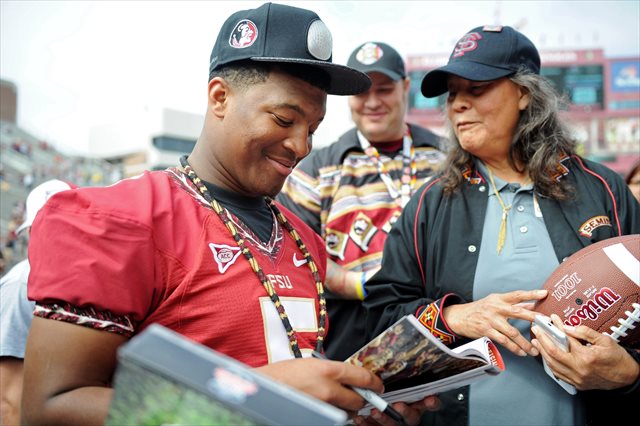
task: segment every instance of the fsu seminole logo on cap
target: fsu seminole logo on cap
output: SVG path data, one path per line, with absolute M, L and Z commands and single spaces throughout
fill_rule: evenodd
M 374 43 L 365 43 L 360 49 L 357 53 L 356 58 L 359 62 L 365 65 L 370 65 L 376 62 L 381 59 L 384 53 L 381 47 Z
M 250 46 L 254 43 L 258 36 L 258 30 L 255 24 L 251 20 L 245 19 L 238 22 L 231 33 L 229 41 L 229 45 L 235 48 L 245 48 Z
M 452 56 L 454 58 L 462 56 L 467 52 L 475 50 L 478 46 L 477 40 L 482 39 L 482 36 L 477 32 L 471 32 L 464 35 L 457 43 Z

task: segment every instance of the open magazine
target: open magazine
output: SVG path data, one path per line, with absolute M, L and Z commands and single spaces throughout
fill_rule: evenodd
M 193 341 L 160 325 L 153 324 L 118 350 L 119 361 L 114 380 L 114 393 L 106 423 L 111 426 L 134 425 L 226 425 L 230 426 L 249 425 L 343 425 L 347 420 L 346 412 L 258 373 L 244 364 Z
M 408 403 L 418 401 L 429 395 L 463 386 L 487 376 L 496 375 L 504 370 L 504 363 L 496 346 L 486 337 L 480 338 L 455 348 L 448 348 L 434 336 L 412 315 L 406 315 L 350 357 L 345 362 L 364 367 L 370 370 L 381 378 L 385 385 L 385 392 L 381 397 L 390 403 L 402 401 Z M 372 407 L 368 404 L 358 413 L 365 415 L 369 413 Z

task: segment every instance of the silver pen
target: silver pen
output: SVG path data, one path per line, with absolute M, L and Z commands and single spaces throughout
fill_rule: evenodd
M 347 385 L 373 406 L 381 412 L 385 414 L 402 426 L 406 426 L 407 424 L 405 420 L 401 414 L 393 408 L 390 404 L 377 394 L 371 390 L 353 386 Z M 329 360 L 325 355 L 314 350 L 312 354 L 315 358 L 326 360 Z

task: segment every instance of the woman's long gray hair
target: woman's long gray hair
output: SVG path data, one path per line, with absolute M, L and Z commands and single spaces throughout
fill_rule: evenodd
M 509 161 L 513 168 L 521 172 L 527 171 L 534 184 L 537 192 L 543 195 L 557 199 L 567 199 L 572 192 L 565 180 L 556 180 L 558 164 L 563 156 L 575 154 L 576 144 L 567 128 L 562 122 L 558 115 L 563 100 L 544 77 L 524 71 L 520 71 L 509 78 L 516 84 L 524 88 L 530 95 L 529 105 L 521 114 L 514 134 L 509 155 Z M 447 160 L 444 166 L 443 185 L 445 192 L 449 194 L 456 190 L 464 180 L 461 169 L 472 163 L 472 155 L 463 150 L 449 121 L 450 148 Z M 519 168 L 518 163 L 524 165 Z

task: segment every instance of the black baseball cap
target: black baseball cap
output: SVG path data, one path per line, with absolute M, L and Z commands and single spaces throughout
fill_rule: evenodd
M 423 95 L 428 98 L 435 97 L 447 92 L 447 76 L 452 74 L 468 80 L 477 81 L 489 81 L 512 75 L 522 67 L 535 74 L 540 74 L 540 56 L 534 44 L 523 34 L 508 26 L 481 26 L 473 29 L 463 36 L 457 43 L 451 54 L 447 65 L 428 72 L 422 80 L 421 89 Z
M 351 95 L 366 91 L 372 83 L 367 75 L 349 67 L 332 63 L 332 37 L 330 31 L 316 13 L 305 9 L 280 4 L 266 3 L 260 7 L 236 12 L 229 17 L 222 26 L 219 32 L 211 54 L 209 72 L 229 63 L 242 60 L 262 61 L 266 62 L 303 64 L 321 69 L 328 74 L 330 80 L 327 93 L 338 95 Z
M 396 81 L 405 78 L 406 74 L 404 62 L 399 53 L 393 48 L 387 44 L 380 42 L 370 42 L 364 43 L 356 48 L 351 54 L 346 65 L 365 73 L 375 72 L 379 72 Z

